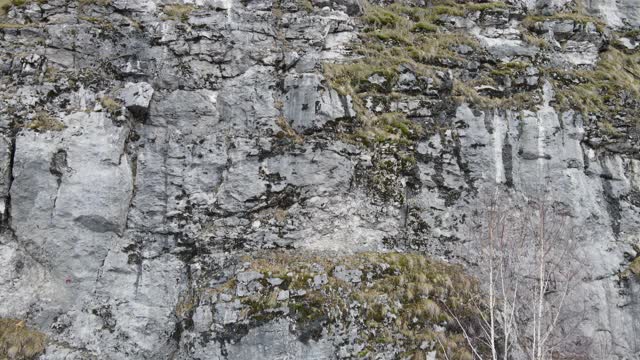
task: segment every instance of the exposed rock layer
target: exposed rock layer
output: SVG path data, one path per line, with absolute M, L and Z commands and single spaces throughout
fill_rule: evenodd
M 366 357 L 347 334 L 326 334 L 310 342 L 301 342 L 288 330 L 293 322 L 287 315 L 256 326 L 240 316 L 245 305 L 220 298 L 192 305 L 186 315 L 178 311 L 186 296 L 196 289 L 221 286 L 242 270 L 240 256 L 264 249 L 298 249 L 344 253 L 390 250 L 413 250 L 470 266 L 474 263 L 466 220 L 482 209 L 481 195 L 497 190 L 516 203 L 537 195 L 553 199 L 580 229 L 577 239 L 584 268 L 569 307 L 581 310 L 583 317 L 571 330 L 567 347 L 583 355 L 604 351 L 610 359 L 631 359 L 639 355 L 637 282 L 618 277 L 637 255 L 633 246 L 640 241 L 640 167 L 636 128 L 625 114 L 606 119 L 583 115 L 580 109 L 559 109 L 557 82 L 534 65 L 508 77 L 501 85 L 475 89 L 491 96 L 524 90 L 538 101 L 522 109 L 507 107 L 490 108 L 468 101 L 454 102 L 453 83 L 482 69 L 516 61 L 573 69 L 596 67 L 613 31 L 631 30 L 640 25 L 637 5 L 633 0 L 590 2 L 586 9 L 609 24 L 601 30 L 596 22 L 551 17 L 534 23 L 535 32 L 552 46 L 526 42 L 520 25 L 529 11 L 554 12 L 567 4 L 530 2 L 506 8 L 473 11 L 472 16 L 444 16 L 441 27 L 464 32 L 480 44 L 480 50 L 460 45 L 451 50 L 468 61 L 461 67 L 453 60 L 429 78 L 404 67 L 393 81 L 375 73 L 361 84 L 369 96 L 363 105 L 328 82 L 322 64 L 353 61 L 358 56 L 350 51 L 361 35 L 363 5 L 355 1 L 246 1 L 196 0 L 177 5 L 158 0 L 69 1 L 51 0 L 11 7 L 0 28 L 0 214 L 3 226 L 0 241 L 0 317 L 25 319 L 50 337 L 43 359 L 140 359 L 179 358 L 224 359 L 281 358 L 329 359 Z M 348 137 L 362 110 L 372 113 L 402 113 L 425 130 L 404 151 L 414 160 L 401 163 L 393 140 L 371 147 Z M 620 36 L 618 45 L 633 54 L 640 39 L 631 32 Z M 333 275 L 352 280 L 354 274 L 339 272 Z M 621 106 L 633 115 L 633 101 Z M 388 159 L 393 168 L 381 167 Z

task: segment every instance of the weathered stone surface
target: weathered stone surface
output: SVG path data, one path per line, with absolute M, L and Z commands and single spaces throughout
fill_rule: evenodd
M 348 96 L 334 88 L 323 66 L 359 60 L 355 47 L 376 31 L 363 34 L 362 3 L 354 0 L 270 1 L 203 0 L 86 2 L 52 0 L 11 8 L 0 24 L 0 316 L 25 319 L 52 338 L 42 359 L 323 359 L 363 357 L 367 344 L 356 343 L 349 329 L 329 335 L 321 324 L 305 330 L 314 337 L 301 339 L 295 315 L 282 305 L 338 279 L 352 286 L 366 286 L 369 279 L 365 270 L 342 267 L 311 271 L 308 290 L 290 290 L 287 275 L 256 272 L 242 264 L 258 250 L 301 249 L 328 254 L 394 250 L 418 251 L 476 269 L 468 225 L 482 210 L 482 196 L 492 191 L 518 206 L 537 196 L 549 197 L 579 228 L 580 281 L 566 303 L 581 315 L 569 330 L 567 346 L 589 355 L 606 348 L 606 359 L 632 359 L 640 352 L 636 332 L 640 322 L 637 279 L 620 277 L 640 252 L 640 166 L 637 128 L 629 121 L 638 103 L 615 103 L 619 113 L 584 116 L 579 109 L 560 109 L 560 90 L 584 79 L 559 77 L 560 69 L 591 71 L 609 48 L 632 54 L 637 48 L 640 20 L 637 0 L 596 0 L 581 5 L 604 20 L 607 26 L 568 15 L 567 1 L 519 1 L 520 6 L 437 15 L 438 34 L 458 36 L 466 40 L 437 50 L 403 49 L 413 59 L 389 68 L 362 69 L 362 79 L 346 84 L 356 89 Z M 243 322 L 252 306 L 245 300 L 266 289 L 276 305 L 269 322 Z M 461 87 L 496 101 L 525 94 L 539 100 L 521 109 L 517 105 L 473 104 L 459 100 Z M 384 113 L 402 114 L 408 123 L 374 123 Z M 217 293 L 220 286 L 235 276 L 233 295 Z M 390 349 L 378 358 L 395 358 L 408 349 Z M 478 73 L 488 75 L 490 82 L 475 85 Z M 101 104 L 111 96 L 125 107 Z M 424 344 L 425 358 L 440 358 Z M 417 68 L 429 65 L 438 69 L 424 74 Z M 621 67 L 619 75 L 638 77 Z M 607 121 L 608 134 L 598 130 Z
M 11 181 L 11 176 L 12 168 L 11 164 L 12 160 L 12 140 L 4 136 L 0 136 L 0 218 L 4 219 L 7 214 L 7 204 Z
M 147 113 L 154 91 L 153 87 L 147 83 L 127 83 L 124 88 L 119 93 L 119 97 L 124 103 L 125 107 L 135 114 L 143 115 Z
M 280 320 L 269 323 L 262 327 L 250 330 L 249 332 L 238 344 L 230 346 L 228 356 L 229 359 L 247 359 L 251 358 L 278 359 L 331 359 L 337 358 L 331 354 L 333 345 L 324 340 L 320 340 L 319 342 L 311 341 L 305 344 L 297 340 L 294 335 L 290 333 L 288 321 Z

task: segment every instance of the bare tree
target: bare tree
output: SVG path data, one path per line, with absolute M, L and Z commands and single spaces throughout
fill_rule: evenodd
M 518 207 L 511 204 L 508 197 L 500 197 L 497 192 L 487 200 L 482 213 L 475 218 L 471 228 L 478 257 L 479 278 L 485 291 L 485 296 L 477 300 L 476 306 L 481 317 L 480 331 L 472 331 L 459 321 L 455 314 L 451 314 L 462 330 L 476 359 L 522 359 L 539 360 L 552 359 L 555 350 L 561 341 L 556 331 L 560 323 L 567 320 L 564 306 L 568 295 L 575 285 L 575 263 L 573 234 L 569 216 L 559 204 L 543 200 L 524 200 L 525 206 Z

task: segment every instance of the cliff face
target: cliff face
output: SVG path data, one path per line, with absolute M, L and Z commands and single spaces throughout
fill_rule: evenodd
M 496 192 L 506 201 L 524 205 L 531 197 L 545 197 L 568 215 L 576 230 L 579 280 L 566 303 L 577 314 L 570 328 L 559 329 L 567 339 L 561 348 L 581 358 L 632 359 L 640 355 L 638 289 L 633 266 L 640 237 L 640 169 L 637 122 L 640 114 L 639 5 L 635 0 L 571 3 L 534 1 L 492 5 L 447 3 L 438 10 L 415 10 L 430 4 L 365 4 L 352 0 L 270 1 L 195 0 L 178 3 L 161 0 L 14 1 L 0 23 L 0 165 L 0 317 L 21 319 L 48 336 L 42 359 L 286 359 L 401 358 L 417 351 L 429 358 L 441 357 L 435 336 L 382 342 L 359 306 L 369 303 L 357 293 L 390 294 L 404 286 L 383 287 L 387 266 L 411 274 L 421 268 L 455 277 L 460 269 L 417 258 L 388 258 L 370 254 L 385 251 L 413 251 L 463 265 L 472 273 L 477 259 L 467 223 L 483 211 L 483 195 Z M 462 359 L 464 343 L 454 331 L 447 346 Z M 326 303 L 338 298 L 342 315 L 327 315 Z M 280 268 L 254 259 L 279 253 Z M 436 325 L 421 333 L 448 332 Z M 431 313 L 433 323 L 442 322 L 435 308 Z M 425 285 L 424 280 L 411 277 L 410 284 Z M 445 283 L 434 280 L 428 286 L 437 288 Z

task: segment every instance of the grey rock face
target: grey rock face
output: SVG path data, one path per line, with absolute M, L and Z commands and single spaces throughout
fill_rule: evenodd
M 640 324 L 637 280 L 621 280 L 619 276 L 639 254 L 634 247 L 640 240 L 640 163 L 635 129 L 624 127 L 625 138 L 604 139 L 579 109 L 558 110 L 559 98 L 548 74 L 535 67 L 522 68 L 495 84 L 472 89 L 502 97 L 528 88 L 543 101 L 521 112 L 506 108 L 489 109 L 453 101 L 456 83 L 464 82 L 485 66 L 532 61 L 559 68 L 591 69 L 612 39 L 592 22 L 556 18 L 538 22 L 525 31 L 521 23 L 529 11 L 562 11 L 565 1 L 524 1 L 523 7 L 472 12 L 468 17 L 445 16 L 437 20 L 450 32 L 461 31 L 479 42 L 478 48 L 462 44 L 445 49 L 462 64 L 437 63 L 457 68 L 421 76 L 412 66 L 400 65 L 397 78 L 385 77 L 378 68 L 353 87 L 363 88 L 363 104 L 331 87 L 322 66 L 358 60 L 352 44 L 362 41 L 361 2 L 351 0 L 273 1 L 194 0 L 185 2 L 117 0 L 106 3 L 53 0 L 11 8 L 0 29 L 0 317 L 22 318 L 51 338 L 41 359 L 326 359 L 363 357 L 366 344 L 358 344 L 347 326 L 340 335 L 314 330 L 318 340 L 301 341 L 295 333 L 296 320 L 284 310 L 279 318 L 266 322 L 242 323 L 249 306 L 215 290 L 236 276 L 235 296 L 247 298 L 270 286 L 279 288 L 273 293 L 274 306 L 306 294 L 286 288 L 287 279 L 249 270 L 242 264 L 258 250 L 300 249 L 339 254 L 385 250 L 418 251 L 470 266 L 477 260 L 471 249 L 468 221 L 481 211 L 480 194 L 496 191 L 517 205 L 542 192 L 568 213 L 580 232 L 581 281 L 567 303 L 582 315 L 571 329 L 568 344 L 589 353 L 603 348 L 610 359 L 632 359 L 640 353 L 636 330 Z M 410 149 L 415 162 L 400 171 L 393 142 L 364 146 L 349 135 L 373 115 L 399 112 L 424 129 Z M 597 0 L 585 5 L 614 28 L 640 27 L 639 8 L 634 0 Z M 337 267 L 332 276 L 353 286 L 365 282 L 362 270 Z M 307 280 L 312 290 L 330 281 L 324 270 Z M 638 39 L 631 34 L 619 41 L 626 51 L 637 51 Z M 546 47 L 525 40 L 528 30 L 545 40 Z M 403 349 L 391 349 L 379 358 L 395 358 Z M 119 102 L 114 108 L 104 104 L 111 96 Z M 375 164 L 391 164 L 385 173 Z M 381 188 L 395 196 L 383 198 Z M 196 296 L 195 289 L 211 290 Z
M 355 117 L 355 113 L 353 110 L 350 97 L 340 96 L 335 90 L 322 87 L 321 83 L 322 77 L 315 74 L 304 74 L 289 76 L 284 80 L 285 93 L 284 116 L 292 122 L 292 127 L 297 131 L 304 132 L 308 130 L 320 129 L 327 121 L 331 121 L 340 118 L 348 118 Z
M 147 83 L 127 83 L 124 88 L 119 92 L 119 98 L 123 101 L 126 108 L 133 113 L 140 115 L 146 114 L 148 110 L 154 91 L 152 86 Z
M 7 213 L 7 204 L 11 181 L 11 176 L 12 146 L 11 140 L 3 136 L 0 139 L 0 216 L 4 219 Z
M 312 340 L 306 344 L 299 341 L 289 331 L 289 325 L 286 321 L 278 320 L 261 327 L 252 330 L 237 344 L 230 347 L 228 357 L 230 359 L 248 359 L 252 358 L 277 359 L 311 359 L 315 360 L 326 359 L 334 359 L 337 357 L 330 355 L 333 350 L 333 345 L 324 340 L 316 342 Z

